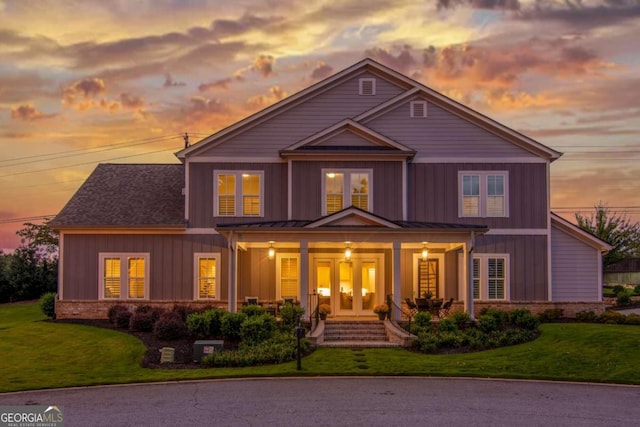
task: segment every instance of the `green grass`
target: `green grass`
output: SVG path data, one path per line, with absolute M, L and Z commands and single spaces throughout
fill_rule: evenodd
M 143 369 L 139 366 L 145 350 L 141 342 L 126 333 L 72 324 L 47 322 L 36 304 L 0 305 L 0 352 L 3 356 L 3 362 L 0 366 L 0 392 L 88 385 L 214 378 L 271 376 L 360 375 L 413 375 L 543 379 L 640 384 L 640 326 L 565 323 L 542 325 L 542 336 L 534 342 L 511 347 L 476 353 L 452 355 L 423 355 L 400 349 L 319 349 L 302 361 L 302 371 L 297 371 L 295 362 L 258 367 L 181 370 Z

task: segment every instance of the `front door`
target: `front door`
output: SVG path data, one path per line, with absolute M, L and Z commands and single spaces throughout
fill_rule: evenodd
M 373 315 L 374 306 L 383 302 L 383 291 L 381 266 L 382 266 L 382 255 L 376 253 L 370 256 L 365 255 L 355 256 L 349 261 L 340 256 L 322 257 L 318 256 L 314 261 L 315 286 L 320 296 L 320 303 L 330 304 L 332 308 L 332 313 L 339 316 L 354 316 Z

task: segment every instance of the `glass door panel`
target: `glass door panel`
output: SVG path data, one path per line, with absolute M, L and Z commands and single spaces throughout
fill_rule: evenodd
M 319 304 L 326 304 L 331 305 L 332 274 L 332 262 L 328 260 L 324 261 L 319 259 L 316 264 L 316 279 L 317 289 L 319 296 Z
M 339 262 L 339 275 L 340 297 L 339 307 L 341 311 L 352 311 L 354 307 L 353 304 L 353 266 L 351 262 Z
M 362 304 L 361 309 L 364 311 L 369 311 L 373 310 L 375 300 L 376 280 L 376 262 L 362 262 L 361 267 L 361 284 Z

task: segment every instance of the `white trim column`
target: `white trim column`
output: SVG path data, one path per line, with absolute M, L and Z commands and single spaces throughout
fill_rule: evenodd
M 475 232 L 472 231 L 470 238 L 464 245 L 464 263 L 466 271 L 465 272 L 465 299 L 464 303 L 465 311 L 472 319 L 475 318 L 474 311 L 473 286 L 473 254 L 475 242 Z
M 396 240 L 392 241 L 392 269 L 393 291 L 393 302 L 398 307 L 402 307 L 401 300 L 401 242 Z M 392 309 L 394 320 L 401 320 L 401 313 L 395 306 Z
M 309 265 L 308 240 L 300 240 L 300 284 L 299 282 L 300 289 L 300 301 L 301 307 L 305 309 L 305 313 L 309 316 L 311 315 L 309 306 L 307 307 L 309 291 Z

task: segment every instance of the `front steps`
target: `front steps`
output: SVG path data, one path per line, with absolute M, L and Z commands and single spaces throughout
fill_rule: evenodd
M 323 341 L 317 346 L 322 347 L 345 347 L 349 348 L 360 347 L 398 347 L 401 345 L 389 342 L 388 335 L 383 321 L 371 320 L 362 321 L 356 320 L 325 320 Z

